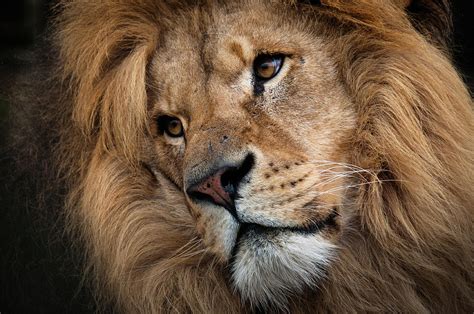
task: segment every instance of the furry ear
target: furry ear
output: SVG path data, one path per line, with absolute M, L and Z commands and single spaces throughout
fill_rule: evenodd
M 449 0 L 386 0 L 382 1 L 378 0 L 321 0 L 322 5 L 333 9 L 337 11 L 336 17 L 344 15 L 351 20 L 361 24 L 369 24 L 377 28 L 383 29 L 387 19 L 392 19 L 392 22 L 401 22 L 402 17 L 394 11 L 405 15 L 416 30 L 426 38 L 433 44 L 441 48 L 448 48 L 449 40 L 451 34 L 452 24 Z
M 448 46 L 452 28 L 452 22 L 449 2 L 446 0 L 393 0 L 396 4 L 406 12 L 413 26 L 433 43 L 444 47 Z
M 146 69 L 149 57 L 155 47 L 159 32 L 160 19 L 164 20 L 167 9 L 160 1 L 150 0 L 137 0 L 135 7 L 126 1 L 103 0 L 99 1 L 80 0 L 70 1 L 60 1 L 61 14 L 56 22 L 58 29 L 56 41 L 59 48 L 63 76 L 72 88 L 74 100 L 73 121 L 85 135 L 100 135 L 103 147 L 107 149 L 115 147 L 129 160 L 134 161 L 146 123 L 146 105 L 147 101 L 146 88 Z M 105 11 L 108 18 L 102 17 Z

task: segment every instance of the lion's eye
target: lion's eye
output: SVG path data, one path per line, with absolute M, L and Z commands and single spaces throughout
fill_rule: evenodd
M 166 133 L 168 136 L 173 137 L 182 137 L 184 134 L 184 128 L 181 121 L 178 118 L 169 116 L 160 116 L 158 119 L 158 124 L 160 131 Z
M 263 80 L 269 80 L 276 76 L 280 70 L 283 64 L 284 56 L 282 55 L 260 55 L 255 59 L 254 64 L 254 72 L 257 78 Z

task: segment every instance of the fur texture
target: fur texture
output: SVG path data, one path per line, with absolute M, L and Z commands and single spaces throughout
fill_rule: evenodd
M 152 0 L 104 1 L 73 0 L 59 3 L 53 42 L 59 57 L 48 85 L 58 96 L 39 103 L 37 109 L 49 121 L 55 179 L 68 190 L 64 208 L 72 235 L 86 250 L 87 274 L 94 282 L 102 303 L 113 302 L 122 312 L 242 312 L 258 308 L 296 312 L 471 312 L 474 308 L 473 276 L 474 120 L 471 97 L 450 61 L 444 32 L 450 28 L 447 7 L 443 1 L 323 1 L 319 6 L 285 0 L 266 5 L 264 1 L 161 1 Z M 192 181 L 213 169 L 219 159 L 233 164 L 252 154 L 253 166 L 236 202 L 236 218 L 219 206 L 197 203 L 185 192 Z M 280 74 L 265 84 L 262 94 L 255 92 L 252 63 L 258 53 L 287 54 Z M 155 121 L 164 114 L 180 117 L 187 135 L 181 140 L 162 135 Z M 244 222 L 285 231 L 251 232 L 238 238 Z M 312 224 L 322 227 L 313 233 L 299 232 Z

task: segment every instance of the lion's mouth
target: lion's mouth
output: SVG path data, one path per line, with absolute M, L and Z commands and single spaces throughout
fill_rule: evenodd
M 258 224 L 252 223 L 242 223 L 240 227 L 236 241 L 236 247 L 241 239 L 245 237 L 254 237 L 269 236 L 279 234 L 283 232 L 291 233 L 306 234 L 315 234 L 320 232 L 326 229 L 338 227 L 337 226 L 336 220 L 339 215 L 337 211 L 334 210 L 323 220 L 314 221 L 304 226 L 278 227 L 266 226 Z

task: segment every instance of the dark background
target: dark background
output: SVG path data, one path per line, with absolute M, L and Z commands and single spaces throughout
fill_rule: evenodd
M 51 231 L 43 228 L 32 218 L 35 207 L 26 208 L 0 208 L 0 313 L 86 313 L 95 311 L 87 288 L 78 287 L 80 273 L 76 268 L 78 261 L 66 253 L 68 249 L 57 235 L 51 237 Z M 3 91 L 5 86 L 11 84 L 15 73 L 25 65 L 28 53 L 34 45 L 35 38 L 39 37 L 45 28 L 45 21 L 49 11 L 49 0 L 18 0 L 16 1 L 3 1 L 0 5 L 0 129 L 6 118 L 8 109 L 7 98 Z M 453 1 L 454 22 L 453 53 L 456 65 L 463 75 L 466 82 L 474 92 L 474 0 Z M 0 204 L 15 203 L 15 196 L 4 192 L 0 196 Z M 8 191 L 6 177 L 0 172 L 0 191 Z M 2 154 L 3 134 L 0 134 L 0 162 L 6 157 Z M 21 178 L 16 184 L 22 184 Z

